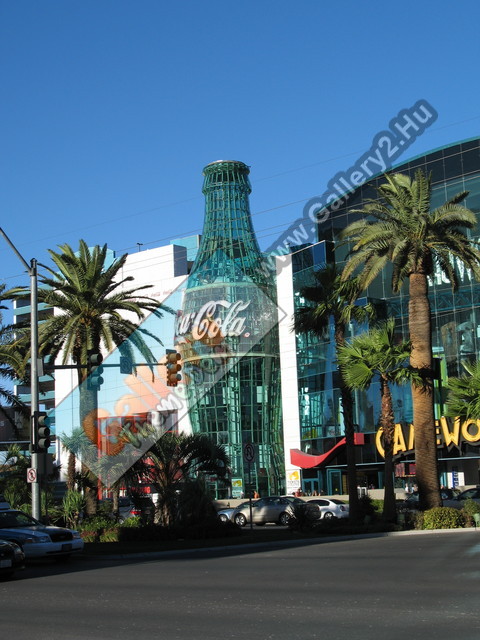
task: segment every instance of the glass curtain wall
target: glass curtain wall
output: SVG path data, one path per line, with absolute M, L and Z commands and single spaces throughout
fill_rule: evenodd
M 262 267 L 263 260 L 253 230 L 249 206 L 250 183 L 248 178 L 249 168 L 243 162 L 219 161 L 206 166 L 204 170 L 205 219 L 200 248 L 188 281 L 177 332 L 178 343 L 183 352 L 189 413 L 194 432 L 207 434 L 220 444 L 224 445 L 231 460 L 230 476 L 231 488 L 225 487 L 211 478 L 211 491 L 218 497 L 247 496 L 257 490 L 262 496 L 283 491 L 283 448 L 280 424 L 280 396 L 277 318 L 275 283 L 270 272 Z

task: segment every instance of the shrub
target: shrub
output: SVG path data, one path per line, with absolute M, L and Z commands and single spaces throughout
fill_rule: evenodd
M 383 512 L 384 500 L 380 499 L 371 499 L 371 503 L 374 509 L 377 514 L 381 514 Z
M 410 520 L 414 529 L 419 530 L 425 529 L 424 528 L 424 512 L 422 511 L 417 511 L 415 512 L 410 512 Z
M 307 531 L 312 529 L 318 523 L 318 518 L 315 518 L 311 510 L 310 511 L 306 505 L 291 503 L 291 509 L 292 513 L 288 524 L 290 529 L 298 531 Z
M 364 495 L 359 499 L 358 504 L 358 515 L 359 521 L 370 522 L 374 520 L 376 515 L 376 509 L 374 504 L 372 500 L 368 495 Z
M 172 530 L 176 538 L 188 539 L 192 540 L 229 537 L 239 535 L 241 534 L 241 528 L 233 522 L 222 522 L 216 518 L 217 519 L 207 521 L 203 523 L 197 523 L 187 527 L 177 527 Z
M 142 526 L 142 520 L 140 516 L 132 516 L 123 521 L 121 526 L 124 528 L 137 528 Z
M 78 525 L 78 529 L 84 542 L 99 542 L 102 536 L 108 530 L 112 530 L 112 521 L 109 517 L 96 516 L 94 517 L 88 518 Z
M 100 535 L 99 538 L 99 542 L 118 542 L 119 540 L 119 526 L 104 530 Z
M 85 499 L 82 493 L 77 491 L 70 490 L 66 492 L 63 498 L 62 505 L 63 516 L 68 527 L 77 528 L 82 514 L 85 508 Z
M 471 527 L 476 525 L 474 518 L 474 514 L 480 513 L 480 504 L 471 499 L 467 499 L 464 503 L 461 511 L 465 521 L 465 526 Z
M 169 540 L 174 538 L 171 532 L 164 526 L 156 524 L 148 524 L 135 527 L 123 524 L 119 527 L 118 534 L 119 541 L 136 541 L 140 542 L 147 541 Z
M 423 529 L 431 530 L 434 529 L 441 529 L 462 528 L 464 525 L 464 518 L 460 511 L 451 507 L 437 507 L 432 509 L 431 509 L 424 512 L 423 521 Z

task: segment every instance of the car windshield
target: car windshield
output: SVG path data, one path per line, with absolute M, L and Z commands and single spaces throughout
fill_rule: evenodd
M 37 526 L 43 526 L 40 522 L 29 516 L 19 511 L 9 511 L 7 512 L 0 512 L 0 528 L 15 528 Z

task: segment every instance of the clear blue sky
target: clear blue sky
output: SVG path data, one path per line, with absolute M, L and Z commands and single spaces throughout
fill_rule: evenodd
M 400 159 L 479 134 L 480 118 L 478 73 L 480 5 L 472 0 L 453 3 L 441 0 L 391 2 L 258 0 L 193 2 L 163 2 L 159 0 L 0 0 L 0 224 L 27 260 L 48 261 L 47 250 L 65 242 L 76 247 L 81 237 L 91 244 L 104 244 L 120 253 L 167 244 L 170 238 L 201 232 L 203 218 L 202 167 L 216 159 L 237 159 L 251 166 L 253 221 L 262 247 L 267 247 L 291 221 L 302 215 L 303 201 L 323 192 L 329 179 L 369 148 L 373 138 L 400 110 L 425 97 L 439 113 L 438 121 Z M 0 237 L 1 279 L 9 286 L 26 282 L 20 263 Z

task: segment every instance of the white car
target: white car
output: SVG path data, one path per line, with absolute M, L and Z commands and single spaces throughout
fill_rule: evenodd
M 308 500 L 309 509 L 314 508 L 318 508 L 318 519 L 347 518 L 349 517 L 349 504 L 337 499 L 319 498 L 317 499 Z
M 65 528 L 44 525 L 40 522 L 23 512 L 11 509 L 1 509 L 0 514 L 0 539 L 15 542 L 21 547 L 27 559 L 52 556 L 68 556 L 72 553 L 83 551 L 84 543 L 79 532 Z

